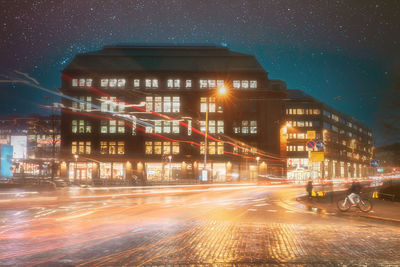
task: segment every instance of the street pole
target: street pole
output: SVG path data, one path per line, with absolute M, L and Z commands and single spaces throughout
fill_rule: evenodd
M 204 159 L 203 172 L 207 170 L 206 166 L 207 164 L 207 146 L 208 124 L 208 118 L 209 102 L 209 98 L 210 97 L 206 96 L 206 117 L 205 124 L 204 147 Z M 207 177 L 208 179 L 208 174 Z
M 51 112 L 52 130 L 52 163 L 51 176 L 51 180 L 54 181 L 55 175 L 55 147 L 56 143 L 55 126 L 55 120 L 54 107 L 54 103 L 50 103 L 52 104 L 51 108 Z
M 172 157 L 171 155 L 168 156 L 169 162 L 169 179 L 171 182 L 172 178 L 171 180 L 172 176 L 172 167 L 171 163 Z
M 77 163 L 78 155 L 76 155 L 78 154 L 74 155 L 75 159 L 75 164 L 74 179 L 74 184 L 76 182 L 77 176 Z

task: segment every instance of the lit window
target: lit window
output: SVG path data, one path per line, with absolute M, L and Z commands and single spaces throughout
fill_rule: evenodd
M 116 120 L 110 120 L 109 123 L 109 133 L 116 133 Z
M 78 141 L 73 141 L 72 143 L 71 150 L 72 154 L 91 154 L 91 141 L 82 141 L 76 142 Z
M 138 79 L 134 79 L 134 86 L 135 88 L 139 88 L 140 86 L 140 80 Z
M 224 121 L 220 120 L 218 120 L 217 123 L 217 133 L 224 133 Z
M 250 133 L 252 134 L 256 134 L 257 132 L 257 121 L 250 121 Z
M 200 121 L 200 130 L 201 132 L 205 132 L 206 125 L 205 121 Z
M 162 97 L 155 97 L 155 112 L 162 112 Z
M 209 97 L 208 100 L 208 111 L 211 112 L 215 112 L 216 110 L 216 102 L 215 104 L 216 98 L 214 97 Z M 201 97 L 200 100 L 200 111 L 202 112 L 206 112 L 207 110 L 207 98 L 205 97 Z
M 120 133 L 125 133 L 125 122 L 123 121 L 118 121 L 118 125 L 117 132 Z
M 72 123 L 72 133 L 91 133 L 91 128 L 92 130 L 91 124 L 89 121 L 81 120 L 73 120 Z
M 242 88 L 246 88 L 245 89 L 249 88 L 249 84 L 248 80 L 242 80 Z
M 210 133 L 214 134 L 216 131 L 216 121 L 214 120 L 209 120 L 209 130 L 208 128 L 209 133 Z
M 250 88 L 257 88 L 257 81 L 255 80 L 251 80 L 250 83 Z
M 73 98 L 75 98 L 79 100 L 79 102 L 74 101 L 73 103 L 72 101 L 72 110 L 75 111 L 85 111 L 89 112 L 91 111 L 91 107 L 92 97 L 90 96 L 77 96 Z
M 84 87 L 85 85 L 85 79 L 79 79 L 79 85 L 80 87 Z
M 212 155 L 216 154 L 216 142 L 208 142 L 208 153 Z
M 174 82 L 174 87 L 176 88 L 180 88 L 180 80 L 179 79 L 175 79 Z
M 222 142 L 218 142 L 217 145 L 217 154 L 222 155 L 220 154 L 224 154 L 224 143 Z
M 109 87 L 116 87 L 117 85 L 117 79 L 110 79 L 109 82 Z
M 117 154 L 125 154 L 125 150 L 124 143 L 125 142 L 121 141 L 117 143 Z
M 217 87 L 223 87 L 224 85 L 224 80 L 217 80 Z
M 179 128 L 180 130 L 179 125 L 179 121 L 173 121 L 172 124 L 172 132 L 175 133 L 179 133 Z
M 186 85 L 185 83 L 186 88 L 191 88 L 192 86 L 192 80 L 186 80 Z
M 180 147 L 178 142 L 172 142 L 172 154 L 173 154 L 175 155 L 180 153 Z
M 101 87 L 107 87 L 108 85 L 108 79 L 101 79 Z
M 163 142 L 163 154 L 171 154 L 171 142 Z
M 159 154 L 159 155 L 163 153 L 161 153 L 162 151 L 162 143 L 160 142 L 154 142 L 154 154 Z
M 166 133 L 170 133 L 171 131 L 171 125 L 170 121 L 164 121 L 163 124 L 163 132 Z
M 163 104 L 164 112 L 171 112 L 171 97 L 167 96 L 165 97 L 164 98 L 164 102 Z
M 146 99 L 146 111 L 153 111 L 153 97 L 149 96 L 147 96 Z
M 154 129 L 155 133 L 162 133 L 162 121 L 158 120 L 156 122 L 155 120 L 155 125 Z
M 249 132 L 249 122 L 247 121 L 242 121 L 242 127 L 241 132 L 245 134 L 248 134 Z
M 118 87 L 121 87 L 119 88 L 124 87 L 125 87 L 126 81 L 125 79 L 118 79 L 118 85 L 117 83 Z
M 77 87 L 78 85 L 78 79 L 72 79 L 72 85 L 73 87 Z
M 200 88 L 207 88 L 208 84 L 207 80 L 200 80 Z
M 180 97 L 173 97 L 173 103 L 172 112 L 176 113 L 179 112 L 180 112 Z
M 92 81 L 94 80 L 90 79 L 86 79 L 86 85 L 87 87 L 91 87 L 92 85 Z
M 208 86 L 209 88 L 213 88 L 216 87 L 216 81 L 214 80 L 208 80 Z
M 152 87 L 154 88 L 158 88 L 158 79 L 153 79 L 152 82 Z
M 151 88 L 152 84 L 152 80 L 150 79 L 146 79 L 145 82 L 145 87 L 147 88 Z
M 153 154 L 153 147 L 152 142 L 148 141 L 146 142 L 145 143 L 145 154 Z
M 172 79 L 168 79 L 167 82 L 167 87 L 169 88 L 173 88 L 173 80 Z
M 240 80 L 234 80 L 233 83 L 233 87 L 236 88 L 240 88 Z
M 304 151 L 304 146 L 297 146 L 297 151 Z
M 104 112 L 113 112 L 117 111 L 121 112 L 124 111 L 125 107 L 125 105 L 123 102 L 117 101 L 116 97 L 102 97 L 100 98 L 101 104 L 101 111 Z

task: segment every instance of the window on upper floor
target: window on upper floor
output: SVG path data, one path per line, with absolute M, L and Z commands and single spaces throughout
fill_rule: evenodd
M 146 97 L 146 111 L 164 112 L 167 113 L 179 113 L 180 111 L 180 97 L 176 96 L 168 96 L 160 97 L 162 96 L 153 97 L 149 96 L 151 97 Z
M 125 142 L 123 141 L 100 141 L 100 153 L 103 154 L 115 155 L 116 154 L 125 154 Z
M 158 88 L 158 79 L 145 79 L 145 86 L 147 89 L 154 88 L 152 89 Z
M 118 101 L 116 97 L 101 97 L 100 99 L 101 103 L 100 108 L 101 108 L 101 112 L 121 112 L 125 111 L 125 103 Z
M 207 142 L 208 149 L 208 153 L 207 154 L 213 155 L 217 154 L 220 155 L 224 154 L 224 143 L 222 142 L 215 142 L 211 141 L 213 142 Z M 201 142 L 200 150 L 200 154 L 204 154 L 204 142 Z
M 139 88 L 140 86 L 140 79 L 134 79 L 133 83 L 134 81 L 134 88 Z
M 224 121 L 220 120 L 208 120 L 208 127 L 207 132 L 210 133 L 214 134 L 215 133 L 224 133 Z M 206 121 L 200 121 L 200 131 L 205 132 L 206 125 Z
M 71 149 L 71 153 L 74 154 L 91 154 L 91 141 L 72 141 Z
M 257 81 L 255 80 L 234 80 L 233 83 L 233 88 L 238 89 L 246 89 L 250 88 L 254 89 L 257 88 Z
M 107 79 L 101 79 L 100 83 L 101 87 L 106 88 L 124 88 L 126 84 L 126 79 L 109 78 L 111 79 L 105 78 Z
M 91 133 L 92 131 L 92 126 L 90 121 L 84 120 L 72 120 L 72 133 Z
M 156 120 L 155 122 L 154 120 L 154 132 L 157 133 L 172 133 L 176 134 L 180 132 L 179 121 L 174 120 L 174 121 L 165 120 L 165 121 L 160 120 Z
M 200 100 L 200 112 L 204 113 L 207 112 L 207 103 L 208 105 L 208 112 L 212 113 L 216 112 L 216 98 L 214 97 L 206 97 L 201 97 Z M 207 102 L 208 101 L 208 104 Z
M 156 142 L 150 141 L 146 141 L 145 144 L 145 154 L 151 155 L 152 154 L 160 155 L 162 154 L 167 155 L 172 154 L 176 155 L 180 153 L 180 149 L 179 142 L 173 142 L 165 141 L 167 142 L 154 141 Z
M 167 87 L 170 88 L 176 88 L 176 89 L 180 88 L 180 79 L 168 79 L 167 82 Z
M 93 79 L 89 78 L 82 78 L 76 79 L 77 78 L 73 79 L 72 80 L 72 86 L 75 87 L 91 87 L 92 85 Z
M 125 133 L 125 122 L 120 120 L 101 120 L 101 124 L 100 131 L 102 134 L 107 133 L 112 133 L 110 134 L 119 133 Z
M 253 120 L 252 121 L 244 120 L 239 124 L 236 122 L 234 122 L 234 133 L 249 134 L 256 134 L 258 130 L 257 121 Z
M 186 80 L 185 83 L 185 87 L 188 88 L 192 88 L 192 80 Z
M 72 111 L 82 111 L 91 112 L 92 108 L 92 97 L 90 96 L 75 96 L 76 101 L 73 101 L 72 104 Z

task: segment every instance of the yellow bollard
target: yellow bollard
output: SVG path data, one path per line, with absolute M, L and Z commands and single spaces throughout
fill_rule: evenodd
M 317 196 L 316 192 L 314 191 L 313 190 L 311 195 L 314 197 Z
M 377 199 L 379 197 L 378 192 L 374 192 L 372 197 Z

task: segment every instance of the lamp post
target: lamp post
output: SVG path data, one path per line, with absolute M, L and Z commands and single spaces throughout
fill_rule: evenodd
M 172 168 L 171 164 L 172 156 L 170 155 L 168 156 L 169 162 L 169 179 L 171 182 L 172 178 L 171 180 L 172 176 L 172 170 L 171 166 Z
M 79 156 L 76 154 L 74 155 L 75 161 L 75 165 L 74 178 L 74 182 L 76 182 L 77 174 L 77 161 Z
M 260 157 L 258 156 L 256 157 L 257 165 L 257 179 L 258 181 L 259 171 L 259 163 Z

